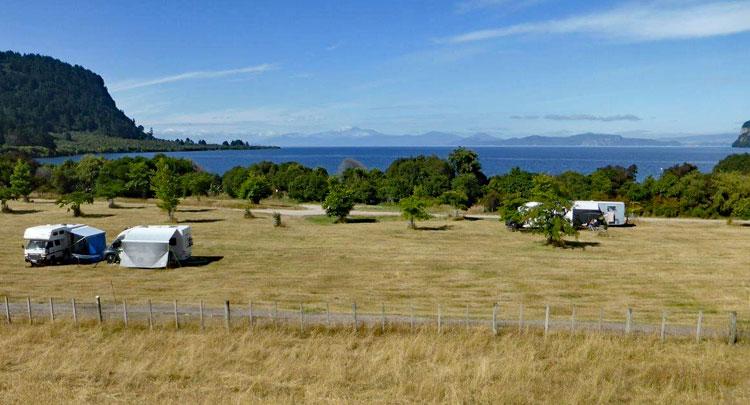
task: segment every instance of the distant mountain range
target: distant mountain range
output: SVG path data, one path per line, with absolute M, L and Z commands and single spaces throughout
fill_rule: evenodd
M 389 135 L 374 130 L 354 127 L 341 130 L 321 132 L 309 134 L 293 133 L 264 138 L 261 143 L 284 147 L 319 147 L 330 146 L 353 147 L 393 147 L 426 146 L 535 146 L 573 147 L 594 146 L 608 147 L 623 146 L 730 146 L 736 135 L 728 134 L 689 136 L 657 139 L 624 137 L 620 135 L 588 133 L 566 136 L 533 136 L 510 138 L 501 138 L 485 133 L 478 133 L 468 136 L 436 131 L 415 135 Z

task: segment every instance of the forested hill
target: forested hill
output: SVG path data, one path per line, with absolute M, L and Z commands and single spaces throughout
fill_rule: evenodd
M 10 51 L 0 53 L 0 144 L 7 146 L 40 146 L 55 150 L 54 133 L 82 132 L 127 139 L 151 139 L 151 135 L 147 134 L 119 109 L 105 87 L 103 79 L 98 75 L 78 65 L 74 66 L 51 57 L 32 54 L 25 55 Z

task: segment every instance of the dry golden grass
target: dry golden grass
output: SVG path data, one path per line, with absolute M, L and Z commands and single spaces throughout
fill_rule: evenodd
M 537 335 L 492 337 L 485 333 L 455 332 L 440 336 L 430 333 L 390 333 L 385 335 L 314 331 L 303 337 L 292 331 L 256 330 L 251 333 L 212 331 L 156 331 L 85 327 L 78 330 L 62 325 L 0 327 L 0 397 L 4 403 L 243 403 L 254 402 L 289 403 L 311 402 L 360 403 L 450 402 L 455 403 L 615 403 L 629 401 L 648 403 L 743 403 L 750 400 L 750 346 L 733 346 L 712 342 L 702 344 L 674 343 L 662 345 L 652 339 L 625 339 L 595 335 L 574 337 L 561 335 L 545 339 Z
M 22 229 L 42 223 L 73 222 L 68 213 L 49 202 L 11 203 L 17 214 L 1 215 L 0 294 L 17 298 L 29 295 L 41 303 L 48 298 L 89 300 L 98 294 L 109 302 L 126 297 L 132 305 L 147 299 L 196 303 L 200 298 L 216 308 L 224 298 L 238 303 L 279 301 L 282 307 L 329 302 L 333 311 L 348 311 L 353 300 L 363 309 L 376 313 L 384 302 L 389 312 L 405 312 L 411 304 L 421 313 L 431 313 L 442 303 L 444 316 L 461 316 L 468 303 L 474 317 L 489 317 L 492 303 L 499 300 L 505 317 L 516 316 L 515 304 L 526 304 L 526 318 L 540 319 L 544 304 L 552 304 L 556 320 L 568 315 L 575 304 L 578 318 L 594 318 L 603 307 L 609 318 L 621 320 L 625 307 L 634 306 L 637 322 L 655 320 L 663 309 L 670 310 L 670 319 L 693 323 L 696 310 L 705 310 L 707 326 L 726 327 L 726 310 L 739 310 L 741 320 L 749 320 L 747 270 L 750 260 L 745 251 L 749 229 L 716 221 L 647 221 L 633 228 L 611 229 L 606 236 L 582 232 L 581 241 L 600 244 L 582 249 L 559 250 L 544 246 L 536 235 L 507 232 L 499 222 L 434 220 L 421 224 L 425 231 L 409 231 L 402 220 L 384 218 L 375 223 L 330 224 L 326 221 L 284 217 L 285 228 L 274 228 L 270 218 L 243 219 L 243 210 L 227 208 L 233 202 L 217 201 L 190 202 L 177 216 L 194 227 L 196 256 L 223 256 L 222 260 L 203 266 L 161 271 L 131 270 L 103 264 L 28 268 L 22 260 Z M 72 402 L 332 402 L 577 403 L 608 402 L 741 403 L 750 399 L 750 345 L 729 346 L 714 339 L 695 345 L 690 338 L 659 344 L 653 336 L 628 338 L 594 334 L 572 336 L 504 333 L 494 338 L 485 327 L 468 332 L 452 329 L 440 336 L 433 330 L 412 333 L 393 331 L 388 333 L 311 330 L 302 337 L 292 326 L 226 333 L 215 319 L 207 332 L 198 332 L 195 321 L 176 333 L 162 317 L 156 332 L 135 328 L 124 330 L 119 322 L 74 329 L 69 323 L 0 326 L 0 399 L 5 403 Z M 149 203 L 130 201 L 121 209 L 107 209 L 103 201 L 83 208 L 91 216 L 76 220 L 105 229 L 110 239 L 129 225 L 163 223 L 166 216 Z
M 504 313 L 517 314 L 516 304 L 525 303 L 528 317 L 540 319 L 544 304 L 552 304 L 554 316 L 568 316 L 571 306 L 576 304 L 578 316 L 592 318 L 602 306 L 609 318 L 622 319 L 626 306 L 634 306 L 637 320 L 659 318 L 662 309 L 670 310 L 670 318 L 693 322 L 697 310 L 705 310 L 707 322 L 726 323 L 726 311 L 739 310 L 741 320 L 749 319 L 748 300 L 750 289 L 746 276 L 750 261 L 745 248 L 750 240 L 750 228 L 729 225 L 720 221 L 643 221 L 633 228 L 609 229 L 607 237 L 582 231 L 581 241 L 600 244 L 583 248 L 561 250 L 545 246 L 537 235 L 508 232 L 497 220 L 463 221 L 436 220 L 420 223 L 425 230 L 448 226 L 447 230 L 409 231 L 401 219 L 379 219 L 377 223 L 323 224 L 309 219 L 284 217 L 285 227 L 274 229 L 271 218 L 244 219 L 242 210 L 211 207 L 212 201 L 204 201 L 206 208 L 185 205 L 177 218 L 194 226 L 195 256 L 224 256 L 221 260 L 205 266 L 162 271 L 130 270 L 104 264 L 30 268 L 24 264 L 21 249 L 23 228 L 37 224 L 78 221 L 105 229 L 110 239 L 129 225 L 163 223 L 167 217 L 150 203 L 128 202 L 123 209 L 108 209 L 102 201 L 82 209 L 91 216 L 75 219 L 52 203 L 43 201 L 31 204 L 12 202 L 13 209 L 34 211 L 0 216 L 0 245 L 6 247 L 0 253 L 0 294 L 18 298 L 28 295 L 42 302 L 46 297 L 90 299 L 99 294 L 106 300 L 125 297 L 132 301 L 150 299 L 196 303 L 200 298 L 216 306 L 226 298 L 238 303 L 250 301 L 278 301 L 296 308 L 297 302 L 314 303 L 330 302 L 333 310 L 348 311 L 355 300 L 363 310 L 379 311 L 381 301 L 390 311 L 404 313 L 411 304 L 420 312 L 432 312 L 441 303 L 446 314 L 462 314 L 468 303 L 473 314 L 490 316 L 492 302 L 501 302 Z

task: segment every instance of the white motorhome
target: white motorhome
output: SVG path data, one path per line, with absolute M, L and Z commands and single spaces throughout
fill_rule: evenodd
M 626 216 L 626 208 L 624 202 L 604 201 L 574 201 L 571 209 L 566 214 L 567 219 L 576 226 L 584 226 L 592 219 L 604 218 L 608 226 L 622 226 L 627 224 L 628 220 Z
M 23 237 L 25 241 L 24 252 L 24 259 L 33 266 L 37 265 L 52 264 L 61 262 L 69 258 L 73 241 L 71 230 L 85 226 L 81 224 L 48 224 L 27 228 L 24 233 Z
M 137 226 L 126 230 L 119 234 L 112 244 L 112 250 L 116 250 L 121 266 L 139 268 L 164 268 L 171 264 L 182 262 L 190 258 L 192 254 L 192 247 L 193 243 L 191 227 L 184 225 L 173 226 L 168 225 Z

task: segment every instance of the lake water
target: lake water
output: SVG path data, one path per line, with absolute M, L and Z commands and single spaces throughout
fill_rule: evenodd
M 517 166 L 529 171 L 557 174 L 570 170 L 588 174 L 601 166 L 612 165 L 628 166 L 635 163 L 639 168 L 638 177 L 642 179 L 649 175 L 659 176 L 664 169 L 676 164 L 687 162 L 694 164 L 702 171 L 709 172 L 717 162 L 728 155 L 742 151 L 728 147 L 520 147 L 476 147 L 471 149 L 478 153 L 484 172 L 488 175 L 502 174 Z M 454 148 L 448 147 L 335 147 L 293 148 L 277 149 L 208 151 L 188 152 L 169 152 L 165 155 L 190 159 L 207 171 L 220 174 L 235 166 L 245 166 L 265 160 L 277 163 L 295 161 L 310 167 L 322 167 L 334 174 L 343 159 L 354 158 L 370 168 L 386 169 L 395 159 L 423 154 L 446 158 Z M 126 156 L 153 156 L 157 153 L 118 153 L 101 155 L 110 159 Z M 37 159 L 41 162 L 59 163 L 68 159 L 79 160 L 81 156 Z

